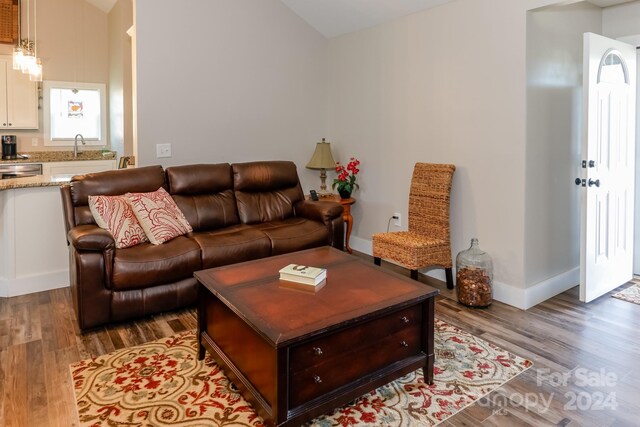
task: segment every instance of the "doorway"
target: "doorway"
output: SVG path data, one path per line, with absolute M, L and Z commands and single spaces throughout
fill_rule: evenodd
M 640 66 L 636 78 L 637 83 L 636 112 L 636 155 L 635 192 L 635 210 L 634 221 L 635 225 L 634 234 L 634 252 L 633 275 L 640 275 L 640 163 L 637 162 L 640 161 Z M 636 53 L 638 64 L 640 64 L 640 35 L 621 38 L 618 39 L 636 46 Z

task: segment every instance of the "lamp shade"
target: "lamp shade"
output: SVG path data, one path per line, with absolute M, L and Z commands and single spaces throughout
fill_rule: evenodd
M 317 142 L 315 150 L 311 159 L 306 166 L 307 168 L 312 169 L 333 169 L 335 166 L 335 161 L 332 155 L 330 143 L 326 142 L 324 137 L 321 142 Z

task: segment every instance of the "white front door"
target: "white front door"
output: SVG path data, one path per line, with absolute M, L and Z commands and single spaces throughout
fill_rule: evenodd
M 582 148 L 582 163 L 581 234 L 581 265 L 580 300 L 587 303 L 632 279 L 633 249 L 634 185 L 635 159 L 635 100 L 636 58 L 635 47 L 591 33 L 584 33 L 583 79 L 584 99 L 584 130 Z

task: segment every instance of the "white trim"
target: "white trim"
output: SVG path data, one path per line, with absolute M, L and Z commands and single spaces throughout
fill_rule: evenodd
M 52 272 L 38 275 L 22 277 L 12 279 L 0 278 L 0 297 L 12 297 L 61 288 L 69 286 L 69 270 L 62 270 L 64 271 Z
M 530 308 L 548 299 L 574 287 L 579 285 L 580 281 L 580 268 L 578 265 L 577 267 L 547 279 L 525 289 L 524 298 L 524 309 Z
M 107 121 L 108 111 L 106 105 L 106 97 L 107 99 L 106 86 L 104 83 L 89 83 L 73 82 L 51 81 L 43 81 L 43 114 L 44 136 L 44 146 L 74 146 L 74 138 L 52 140 L 51 135 L 50 96 L 50 91 L 52 88 L 75 89 L 73 88 L 98 90 L 100 94 L 100 107 L 101 111 L 100 118 L 100 139 L 85 138 L 85 144 L 93 146 L 105 146 L 109 145 L 107 139 Z
M 567 290 L 579 285 L 579 266 L 572 269 L 535 284 L 524 289 L 507 284 L 495 281 L 493 283 L 495 300 L 524 310 L 528 309 L 546 300 Z M 353 249 L 368 255 L 372 255 L 372 243 L 370 240 L 352 236 L 350 239 L 350 247 Z M 444 281 L 444 272 L 439 270 L 434 270 L 426 273 L 429 276 Z
M 351 235 L 349 243 L 351 248 L 359 252 L 367 254 L 372 256 L 372 242 L 371 240 L 359 238 Z

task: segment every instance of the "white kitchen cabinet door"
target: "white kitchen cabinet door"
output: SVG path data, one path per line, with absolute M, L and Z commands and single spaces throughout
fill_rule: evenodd
M 29 80 L 29 75 L 12 69 L 12 59 L 9 57 L 0 57 L 0 129 L 38 129 L 38 94 L 37 83 Z

